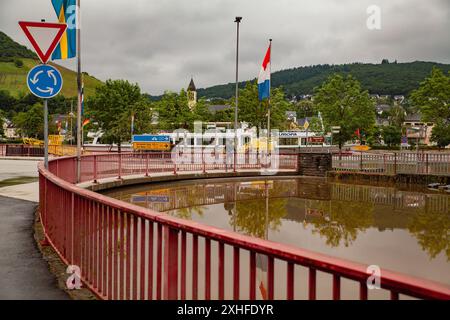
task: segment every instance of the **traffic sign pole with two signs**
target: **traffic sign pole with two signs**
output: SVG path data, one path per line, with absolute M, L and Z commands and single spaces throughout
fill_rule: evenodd
M 46 64 L 50 58 L 61 38 L 67 28 L 67 24 L 58 23 L 34 22 L 20 21 L 19 24 L 36 52 L 39 58 L 43 64 L 36 66 L 29 71 L 27 78 L 27 85 L 32 94 L 40 98 L 44 99 L 44 139 L 45 157 L 44 159 L 45 167 L 48 168 L 48 110 L 47 99 L 54 97 L 59 93 L 62 87 L 63 83 L 62 77 L 59 71 L 54 67 Z

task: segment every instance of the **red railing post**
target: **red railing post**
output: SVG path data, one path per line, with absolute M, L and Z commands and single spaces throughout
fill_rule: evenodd
M 149 166 L 149 155 L 147 152 L 146 156 L 146 160 L 145 171 L 145 176 L 146 176 L 150 175 L 148 174 Z
M 340 277 L 338 275 L 334 274 L 333 275 L 333 300 L 340 300 Z
M 397 153 L 394 152 L 394 175 L 398 174 L 397 173 Z
M 122 167 L 122 153 L 119 153 L 118 156 L 118 179 L 121 179 Z
M 360 155 L 360 171 L 363 171 L 363 154 L 361 150 Z
M 294 278 L 294 265 L 292 262 L 288 262 L 287 267 L 287 300 L 293 300 L 294 298 L 294 285 L 295 287 Z
M 218 288 L 218 294 L 219 300 L 224 300 L 224 286 L 225 266 L 225 251 L 224 244 L 223 242 L 219 242 L 218 259 L 218 283 L 219 281 Z M 255 264 L 256 266 L 256 261 Z
M 233 250 L 233 299 L 235 300 L 239 300 L 239 294 L 240 288 L 239 284 L 240 272 L 240 252 L 239 247 L 234 247 Z
M 206 167 L 204 157 L 204 148 L 202 151 L 202 161 L 203 169 L 203 173 L 206 173 Z
M 93 155 L 93 177 L 94 183 L 97 183 L 97 156 L 95 155 Z
M 164 229 L 164 295 L 164 300 L 177 300 L 178 296 L 178 230 L 165 226 Z
M 316 300 L 316 269 L 311 267 L 310 266 L 309 271 L 308 282 L 309 300 Z

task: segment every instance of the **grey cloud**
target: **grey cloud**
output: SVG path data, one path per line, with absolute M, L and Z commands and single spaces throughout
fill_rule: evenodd
M 269 38 L 273 38 L 273 70 L 321 63 L 366 62 L 380 62 L 383 57 L 400 61 L 425 60 L 450 63 L 450 44 L 448 38 L 450 27 L 450 2 L 446 0 L 246 0 L 134 0 L 125 2 L 116 0 L 83 0 L 82 5 L 82 31 L 83 69 L 101 79 L 114 78 L 124 78 L 139 83 L 143 91 L 158 95 L 166 90 L 178 91 L 187 84 L 192 74 L 198 87 L 202 87 L 234 81 L 235 42 L 235 26 L 233 22 L 236 15 L 242 15 L 240 46 L 240 79 L 251 79 L 257 75 Z M 0 29 L 22 44 L 28 44 L 17 24 L 17 20 L 55 19 L 50 0 L 0 0 Z M 366 8 L 373 3 L 381 7 L 382 30 L 370 31 L 366 28 Z M 76 61 L 65 61 L 63 65 L 74 69 Z

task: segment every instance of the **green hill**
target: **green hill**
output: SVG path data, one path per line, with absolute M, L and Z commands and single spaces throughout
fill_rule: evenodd
M 5 90 L 9 91 L 11 95 L 17 97 L 22 94 L 29 93 L 26 83 L 26 76 L 30 69 L 40 63 L 40 62 L 34 53 L 25 47 L 15 42 L 0 30 L 0 90 Z M 77 91 L 76 72 L 56 64 L 50 63 L 60 71 L 63 77 L 64 84 L 61 93 L 66 97 L 73 97 L 77 95 Z M 93 94 L 96 86 L 101 85 L 101 81 L 85 73 L 83 77 L 84 81 L 84 87 L 85 96 L 89 96 Z
M 406 63 L 401 63 L 384 61 L 380 64 L 367 64 L 359 63 L 336 65 L 320 65 L 301 67 L 275 72 L 272 75 L 272 86 L 277 87 L 282 86 L 288 96 L 294 96 L 302 94 L 309 94 L 313 93 L 315 87 L 319 86 L 330 75 L 334 73 L 351 74 L 360 81 L 364 89 L 367 89 L 370 93 L 396 95 L 397 94 L 404 94 L 406 95 L 416 88 L 423 79 L 429 75 L 434 65 L 446 72 L 450 71 L 450 65 L 431 62 L 424 62 L 418 61 Z M 235 86 L 234 82 L 229 84 L 213 86 L 208 88 L 198 89 L 198 97 L 215 98 L 213 97 L 229 98 L 234 95 Z M 239 84 L 241 87 L 245 85 L 245 81 Z

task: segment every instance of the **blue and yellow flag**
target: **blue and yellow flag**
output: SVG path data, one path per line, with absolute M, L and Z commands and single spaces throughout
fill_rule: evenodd
M 67 23 L 67 28 L 62 37 L 59 43 L 55 49 L 52 55 L 52 60 L 61 59 L 67 59 L 72 58 L 76 56 L 76 50 L 77 42 L 76 44 L 77 34 L 76 30 L 77 28 L 77 16 L 76 18 L 77 11 L 76 0 L 51 0 L 53 6 L 57 16 L 60 23 Z

